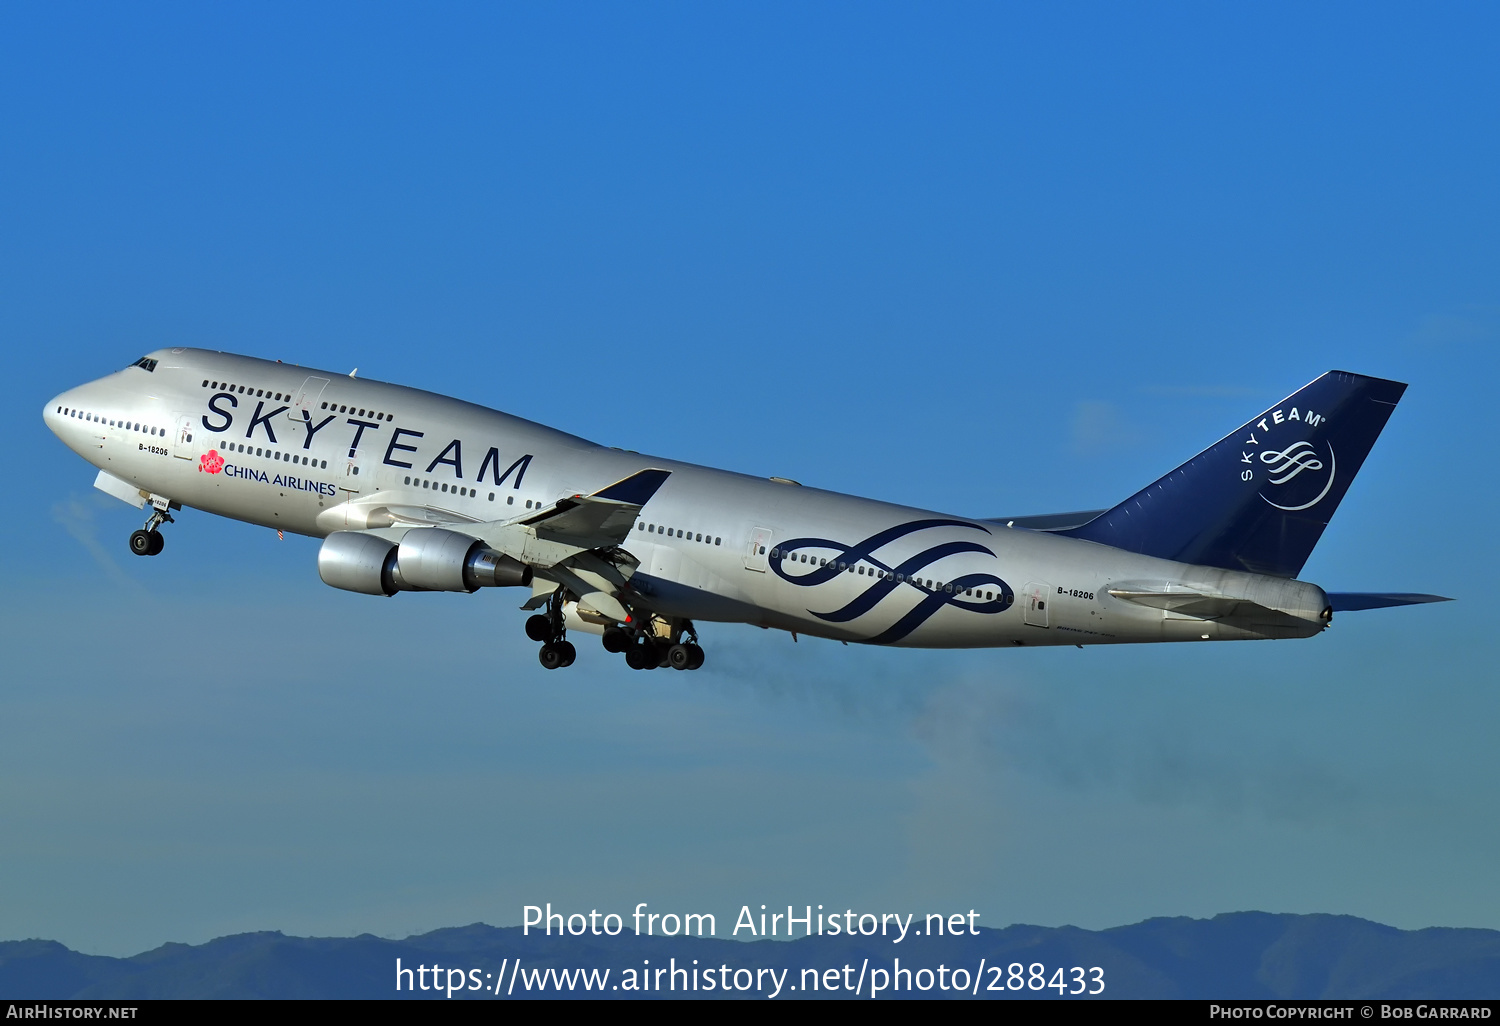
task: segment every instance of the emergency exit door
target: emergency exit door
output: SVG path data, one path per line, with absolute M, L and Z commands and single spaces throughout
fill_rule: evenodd
M 1023 592 L 1023 618 L 1025 624 L 1045 628 L 1049 628 L 1049 615 L 1048 606 L 1051 600 L 1052 586 L 1041 582 L 1032 582 L 1025 585 Z

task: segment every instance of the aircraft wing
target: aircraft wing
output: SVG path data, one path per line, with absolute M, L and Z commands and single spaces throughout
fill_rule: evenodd
M 666 481 L 671 472 L 658 469 L 646 469 L 588 495 L 576 495 L 558 500 L 554 505 L 519 521 L 535 530 L 540 537 L 593 549 L 619 545 L 627 538 L 642 508 Z
M 671 473 L 660 469 L 645 469 L 591 494 L 567 497 L 506 527 L 493 538 L 507 553 L 534 568 L 533 595 L 521 608 L 534 609 L 546 603 L 559 587 L 575 596 L 580 607 L 623 622 L 630 616 L 622 601 L 637 565 L 636 560 L 618 546 L 628 537 L 643 506 L 656 494 Z
M 394 504 L 378 507 L 389 518 L 392 526 L 461 525 L 480 522 L 475 518 L 453 511 L 431 506 L 422 506 Z

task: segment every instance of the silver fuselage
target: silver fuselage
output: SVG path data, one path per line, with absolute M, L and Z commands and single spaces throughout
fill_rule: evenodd
M 47 426 L 79 456 L 150 497 L 282 531 L 317 537 L 343 530 L 370 530 L 394 538 L 413 528 L 371 524 L 369 510 L 389 506 L 433 509 L 447 526 L 480 539 L 568 496 L 586 494 L 647 467 L 671 471 L 622 546 L 641 563 L 630 584 L 654 613 L 702 621 L 742 622 L 840 640 L 922 647 L 985 647 L 1312 636 L 1325 626 L 1326 595 L 1316 586 L 1282 578 L 1184 564 L 1005 524 L 877 501 L 609 448 L 481 406 L 417 389 L 194 348 L 152 352 L 155 370 L 132 367 L 62 393 L 44 411 Z M 1137 604 L 1109 594 L 1134 589 L 1168 592 L 1175 588 L 1243 599 L 1288 614 L 1277 623 L 1248 627 Z

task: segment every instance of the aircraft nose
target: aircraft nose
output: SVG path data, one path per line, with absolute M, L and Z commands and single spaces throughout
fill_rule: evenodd
M 71 416 L 81 404 L 77 401 L 77 389 L 72 389 L 56 395 L 43 409 L 43 421 L 52 433 L 67 442 L 70 436 L 65 432 L 65 428 L 71 421 Z
M 43 410 L 43 418 L 46 425 L 54 434 L 58 434 L 58 429 L 63 416 L 62 412 L 65 407 L 65 399 L 68 393 L 62 393 L 52 399 Z

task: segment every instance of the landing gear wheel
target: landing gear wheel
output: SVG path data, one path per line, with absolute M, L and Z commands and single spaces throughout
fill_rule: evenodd
M 703 649 L 698 645 L 694 643 L 690 643 L 684 646 L 688 650 L 689 656 L 689 661 L 686 669 L 693 670 L 701 668 L 705 660 L 705 654 Z
M 558 650 L 562 657 L 561 666 L 566 667 L 572 665 L 576 658 L 576 649 L 573 644 L 564 640 L 556 643 L 552 646 Z
M 629 634 L 624 630 L 618 627 L 610 627 L 605 630 L 602 637 L 602 645 L 607 652 L 618 654 L 626 651 L 630 644 Z
M 525 624 L 525 632 L 531 640 L 541 642 L 548 642 L 554 634 L 551 622 L 548 617 L 539 614 L 529 617 Z
M 557 644 L 548 643 L 542 646 L 539 652 L 539 660 L 544 669 L 553 670 L 567 665 L 563 643 Z M 573 647 L 568 644 L 568 648 Z
M 667 661 L 672 668 L 679 671 L 690 669 L 692 657 L 687 645 L 675 644 L 668 649 Z
M 159 530 L 161 525 L 173 522 L 171 515 L 164 509 L 153 508 L 151 515 L 147 520 L 143 528 L 132 533 L 128 542 L 132 553 L 139 556 L 151 556 L 159 554 L 164 549 L 164 540 Z
M 633 669 L 642 670 L 654 668 L 659 665 L 661 656 L 654 642 L 646 640 L 632 645 L 626 651 L 626 663 Z

